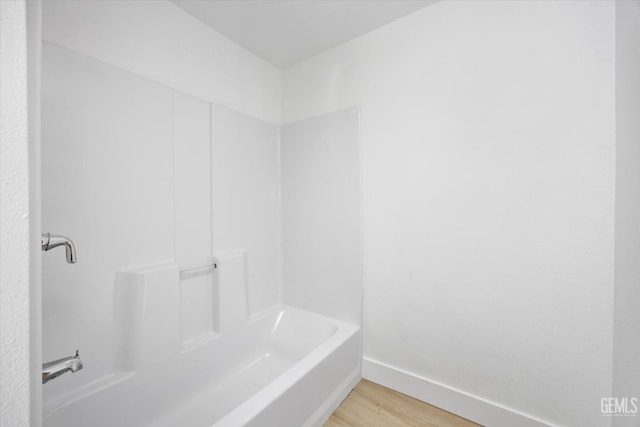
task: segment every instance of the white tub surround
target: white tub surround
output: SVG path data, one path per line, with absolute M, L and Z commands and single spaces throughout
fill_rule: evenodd
M 312 220 L 316 232 L 323 229 L 352 255 L 345 267 L 322 257 L 314 265 L 333 272 L 332 296 L 316 307 L 299 300 L 290 305 L 282 281 L 280 188 L 290 188 L 299 175 L 281 174 L 279 129 L 269 123 L 166 87 L 158 83 L 81 54 L 44 43 L 43 128 L 47 143 L 43 147 L 43 221 L 46 228 L 71 236 L 76 244 L 79 263 L 70 266 L 56 257 L 44 257 L 44 350 L 47 361 L 79 348 L 85 369 L 47 384 L 44 390 L 45 426 L 219 426 L 296 427 L 322 424 L 361 377 L 361 310 L 358 123 L 357 109 L 321 120 L 308 129 L 339 141 L 313 164 L 303 151 L 322 148 L 321 140 L 308 139 L 310 133 L 297 132 L 298 160 L 310 161 L 310 166 L 349 172 L 349 187 L 334 179 L 335 195 L 351 196 L 348 215 L 335 203 L 327 203 L 331 217 L 309 216 L 309 211 L 287 210 L 287 217 L 299 224 Z M 329 275 L 310 270 L 307 275 L 290 276 L 289 288 L 316 296 Z M 300 196 L 314 189 L 314 182 L 304 178 L 295 183 Z M 347 157 L 342 158 L 341 143 L 347 144 Z M 336 139 L 342 130 L 348 130 L 346 139 Z M 304 241 L 301 249 L 308 252 L 310 241 Z M 332 250 L 325 240 L 323 251 Z
M 283 297 L 285 303 L 353 323 L 361 325 L 363 292 L 362 285 L 362 233 L 360 135 L 360 111 L 356 106 L 282 126 L 280 134 L 283 241 Z
M 182 336 L 180 324 L 185 312 L 180 303 L 180 267 L 174 264 L 125 270 L 119 273 L 116 288 L 116 320 L 120 325 L 117 337 L 117 373 L 45 403 L 45 424 L 49 427 L 88 425 L 95 427 L 128 426 L 168 427 L 177 425 L 200 426 L 255 426 L 266 427 L 316 425 L 323 421 L 360 378 L 360 331 L 358 326 L 288 306 L 275 307 L 251 318 L 241 309 L 246 298 L 243 255 L 216 258 L 217 272 L 202 270 L 215 294 L 230 296 L 202 303 L 212 307 L 214 321 L 210 330 L 195 338 Z M 238 309 L 228 310 L 227 305 Z
M 43 256 L 43 343 L 45 360 L 53 360 L 79 349 L 86 367 L 81 373 L 48 383 L 44 390 L 44 399 L 49 400 L 114 373 L 116 325 L 113 320 L 115 279 L 118 272 L 128 266 L 176 264 L 182 271 L 210 263 L 214 250 L 218 253 L 244 252 L 246 259 L 246 308 L 251 316 L 279 304 L 278 128 L 249 116 L 220 107 L 81 54 L 46 43 L 43 50 L 43 148 L 42 175 L 43 228 L 72 237 L 78 252 L 78 264 L 66 264 L 63 256 Z M 200 302 L 216 298 L 205 275 L 185 275 L 181 276 L 179 296 L 184 308 L 180 325 L 185 343 L 215 328 L 211 306 Z

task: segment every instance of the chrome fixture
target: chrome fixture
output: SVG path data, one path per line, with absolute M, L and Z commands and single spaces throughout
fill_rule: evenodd
M 71 356 L 42 364 L 42 383 L 44 384 L 53 379 L 65 373 L 70 372 L 74 373 L 83 368 L 83 364 L 79 357 L 79 353 L 77 350 L 75 356 Z
M 75 245 L 72 240 L 64 236 L 51 234 L 52 233 L 43 233 L 41 239 L 42 251 L 48 251 L 56 247 L 64 245 L 66 250 L 66 259 L 68 263 L 75 263 L 77 262 Z
M 180 270 L 180 279 L 186 279 L 199 276 L 206 274 L 212 273 L 218 266 L 215 260 L 211 262 L 203 265 L 198 265 L 191 267 L 185 268 Z

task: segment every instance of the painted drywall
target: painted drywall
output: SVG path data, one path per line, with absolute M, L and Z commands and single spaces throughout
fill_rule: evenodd
M 225 1 L 173 0 L 174 4 L 229 38 L 280 68 L 292 65 L 345 42 L 428 5 L 435 0 L 394 0 L 390 1 L 368 0 L 345 1 Z
M 0 93 L 0 236 L 0 336 L 0 426 L 28 426 L 31 421 L 31 396 L 30 375 L 32 363 L 30 344 L 31 323 L 30 262 L 29 177 L 28 74 L 27 64 L 28 52 L 27 4 L 24 0 L 0 3 Z
M 167 85 L 179 91 L 226 107 L 271 123 L 278 123 L 280 119 L 281 97 L 281 75 L 279 70 L 200 22 L 170 2 L 162 0 L 104 1 L 58 0 L 44 2 L 43 15 L 43 37 L 45 41 L 82 53 Z
M 638 80 L 640 73 L 640 0 L 616 2 L 616 218 L 615 243 L 615 298 L 613 396 L 621 399 L 640 398 L 640 370 L 637 365 L 640 358 L 640 311 L 637 306 L 640 299 L 640 217 L 640 169 L 637 164 L 640 157 L 640 84 Z M 635 416 L 614 418 L 614 426 L 627 427 L 640 427 L 640 414 Z
M 46 384 L 44 388 L 45 403 L 103 379 L 118 371 L 114 293 L 119 270 L 166 263 L 177 264 L 180 269 L 209 265 L 215 252 L 247 251 L 247 285 L 251 314 L 278 302 L 278 268 L 277 127 L 177 91 L 156 82 L 70 50 L 43 43 L 43 118 L 42 171 L 43 231 L 68 235 L 77 245 L 78 264 L 67 264 L 61 248 L 43 254 L 43 344 L 45 361 L 67 356 L 79 349 L 85 368 Z M 181 304 L 189 306 L 181 320 L 183 345 L 214 329 L 216 295 L 212 290 L 212 274 L 181 280 Z
M 550 2 L 456 1 L 440 2 L 284 71 L 283 118 L 288 123 L 358 104 L 362 109 L 365 240 L 365 359 L 374 365 L 391 367 L 390 372 L 436 383 L 489 405 L 521 417 L 523 425 L 540 425 L 532 417 L 550 424 L 572 426 L 599 426 L 610 423 L 600 415 L 600 398 L 611 393 L 613 308 L 614 168 L 614 4 L 610 2 Z M 452 406 L 463 415 L 496 427 L 490 412 L 476 411 L 473 405 Z M 403 382 L 392 376 L 378 378 L 402 389 Z
M 30 296 L 31 324 L 30 328 L 31 380 L 31 397 L 30 401 L 31 411 L 30 427 L 38 427 L 42 425 L 42 382 L 41 377 L 42 355 L 42 285 L 41 272 L 42 268 L 41 233 L 41 156 L 40 150 L 41 122 L 41 90 L 42 26 L 42 5 L 40 1 L 27 1 L 28 58 L 28 68 L 29 78 L 28 82 L 29 110 L 29 166 L 30 192 L 29 209 L 30 231 Z
M 362 320 L 362 246 L 360 145 L 359 130 L 359 110 L 353 107 L 341 111 L 283 126 L 281 130 L 281 157 L 283 277 L 283 298 L 285 303 L 360 325 Z

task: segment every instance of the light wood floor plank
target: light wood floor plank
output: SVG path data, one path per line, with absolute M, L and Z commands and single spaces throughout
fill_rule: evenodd
M 367 380 L 362 380 L 329 419 L 323 427 L 477 427 L 480 425 L 403 394 Z

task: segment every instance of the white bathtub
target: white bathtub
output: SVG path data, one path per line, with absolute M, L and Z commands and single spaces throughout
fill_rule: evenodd
M 360 378 L 360 330 L 357 326 L 291 307 L 282 306 L 252 319 L 232 334 L 222 334 L 187 351 L 176 351 L 174 356 L 142 363 L 136 371 L 116 374 L 83 389 L 45 403 L 44 423 L 46 427 L 141 427 L 145 426 L 218 427 L 296 427 L 321 425 Z

